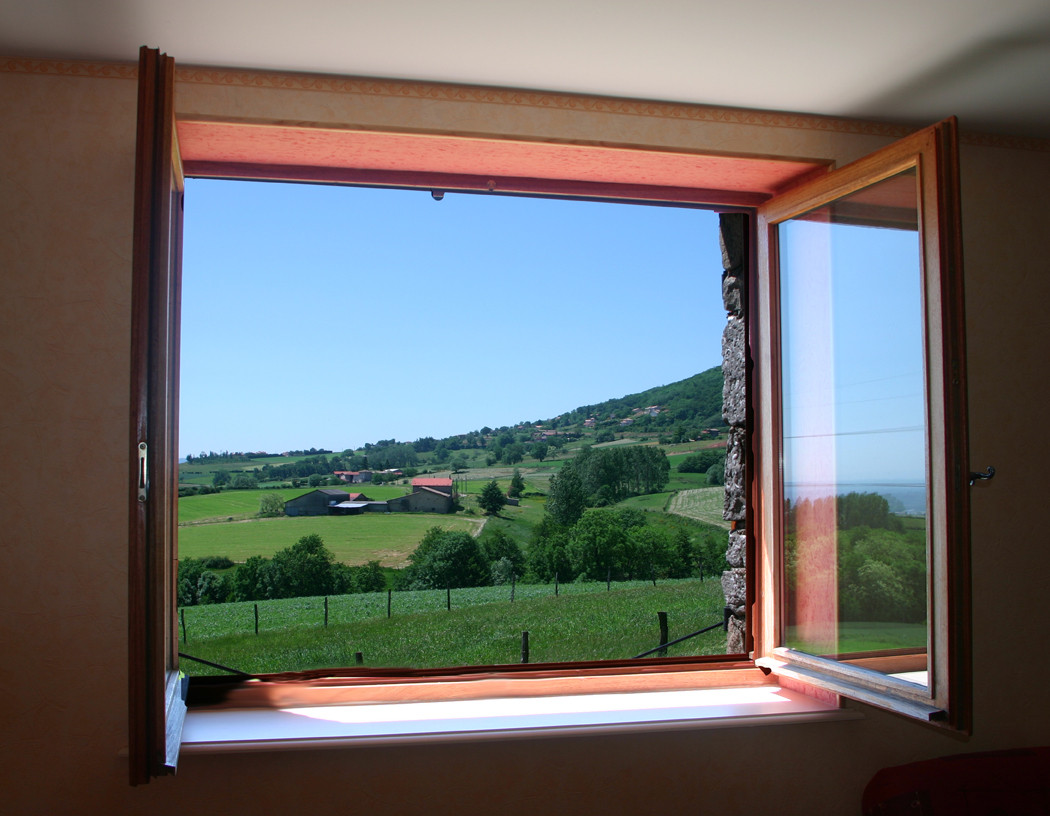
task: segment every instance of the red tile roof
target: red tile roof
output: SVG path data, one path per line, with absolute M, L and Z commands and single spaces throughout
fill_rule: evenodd
M 419 477 L 412 479 L 411 486 L 432 487 L 451 487 L 454 481 L 450 478 L 433 478 Z

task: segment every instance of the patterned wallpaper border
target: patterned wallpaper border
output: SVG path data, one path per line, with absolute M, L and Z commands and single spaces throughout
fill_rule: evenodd
M 176 81 L 182 83 L 446 101 L 518 106 L 597 113 L 809 130 L 900 138 L 916 129 L 903 125 L 814 115 L 569 94 L 436 83 L 188 66 L 176 66 Z M 10 57 L 1 57 L 0 72 L 42 74 L 94 78 L 134 79 L 137 74 L 137 64 Z M 964 132 L 960 136 L 961 143 L 969 145 L 1050 152 L 1050 139 Z

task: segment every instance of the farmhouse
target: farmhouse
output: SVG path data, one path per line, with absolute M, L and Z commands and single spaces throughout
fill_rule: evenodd
M 427 489 L 443 493 L 449 496 L 453 496 L 453 480 L 450 478 L 417 477 L 412 479 L 411 484 L 414 491 L 418 489 Z
M 431 478 L 421 477 L 412 479 L 412 493 L 387 501 L 387 507 L 390 512 L 416 512 L 449 513 L 454 510 L 454 495 L 453 482 L 451 478 Z
M 362 470 L 364 471 L 334 471 L 333 474 L 344 482 L 357 484 L 368 483 L 372 481 L 373 471 Z
M 1045 0 L 896 3 L 673 2 L 500 4 L 333 3 L 213 0 L 206 20 L 170 2 L 100 3 L 5 3 L 0 65 L 0 269 L 5 270 L 0 322 L 0 446 L 8 462 L 42 463 L 42 452 L 68 452 L 93 490 L 84 512 L 56 512 L 50 491 L 23 490 L 24 469 L 3 471 L 5 568 L 0 576 L 0 620 L 4 620 L 4 723 L 0 740 L 5 812 L 23 814 L 103 813 L 178 816 L 194 811 L 293 814 L 326 812 L 354 791 L 375 813 L 562 814 L 859 814 L 863 787 L 880 768 L 946 755 L 1043 745 L 1050 739 L 1050 707 L 1038 700 L 1050 653 L 1041 647 L 1050 546 L 1040 507 L 1046 503 L 1046 370 L 1050 156 L 1046 58 L 1050 11 Z M 176 775 L 129 787 L 134 709 L 156 667 L 127 657 L 140 639 L 191 653 L 193 643 L 176 642 L 174 620 L 140 623 L 153 594 L 127 579 L 142 562 L 128 529 L 140 487 L 128 394 L 144 372 L 129 352 L 141 303 L 133 294 L 137 46 L 147 41 L 175 56 L 175 121 L 196 173 L 251 172 L 289 179 L 442 185 L 497 191 L 517 179 L 565 179 L 555 192 L 586 197 L 598 183 L 618 184 L 621 197 L 677 196 L 684 204 L 695 187 L 717 195 L 734 186 L 750 199 L 704 198 L 700 204 L 750 211 L 793 180 L 756 178 L 766 164 L 808 161 L 811 175 L 844 166 L 947 114 L 960 114 L 963 266 L 945 293 L 965 298 L 965 354 L 960 371 L 969 413 L 932 422 L 968 429 L 972 471 L 994 464 L 1000 476 L 971 488 L 972 578 L 961 590 L 972 602 L 972 734 L 958 737 L 852 700 L 820 723 L 771 713 L 737 728 L 690 721 L 601 725 L 493 739 L 480 729 L 462 740 L 429 734 L 405 739 L 280 741 L 273 734 L 309 718 L 274 710 L 279 725 L 238 746 L 184 745 Z M 693 330 L 691 306 L 667 292 L 668 327 Z M 697 256 L 696 267 L 719 287 L 719 260 Z M 559 331 L 558 318 L 538 309 L 535 331 Z M 525 163 L 502 160 L 509 148 L 528 150 Z M 658 247 L 651 247 L 653 286 L 659 286 Z M 152 371 L 165 382 L 164 353 Z M 309 173 L 329 156 L 328 175 Z M 798 693 L 785 686 L 775 708 Z M 394 149 L 372 150 L 385 137 Z

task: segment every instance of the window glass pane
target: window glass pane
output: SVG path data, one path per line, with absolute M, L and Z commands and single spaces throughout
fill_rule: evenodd
M 928 627 L 927 598 L 927 433 L 923 296 L 916 173 L 911 169 L 779 225 L 783 449 L 785 622 L 782 645 L 884 671 L 926 686 Z

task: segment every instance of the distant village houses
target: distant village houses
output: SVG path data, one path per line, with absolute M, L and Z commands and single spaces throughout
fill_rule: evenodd
M 364 471 L 334 471 L 334 475 L 344 482 L 358 484 L 372 482 L 373 471 L 362 470 Z

